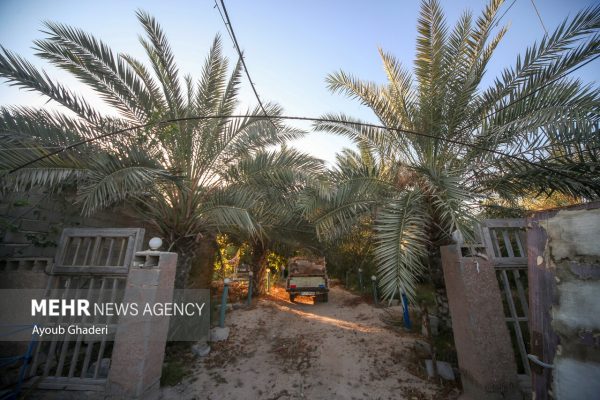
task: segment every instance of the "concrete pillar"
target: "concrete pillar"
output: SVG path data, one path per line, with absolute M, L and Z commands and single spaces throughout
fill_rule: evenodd
M 124 316 L 120 317 L 112 354 L 111 366 L 108 379 L 108 393 L 111 398 L 118 399 L 124 398 L 131 399 L 158 399 L 160 382 L 166 342 L 168 334 L 170 318 L 166 316 L 158 317 L 140 317 L 142 309 L 138 316 Z M 173 294 L 177 257 L 176 253 L 153 251 L 143 251 L 136 254 L 128 275 L 123 302 L 128 303 L 150 303 L 164 303 L 173 301 Z
M 517 369 L 509 332 L 505 320 L 500 289 L 493 266 L 487 260 L 477 257 L 462 257 L 460 245 L 441 246 L 443 269 L 452 321 L 452 326 L 464 392 L 462 399 L 486 400 L 491 399 L 521 399 L 517 376 Z

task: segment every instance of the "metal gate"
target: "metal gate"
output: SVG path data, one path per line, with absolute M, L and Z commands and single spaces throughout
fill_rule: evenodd
M 143 242 L 144 229 L 132 228 L 122 229 L 65 229 L 62 234 L 54 264 L 51 269 L 45 293 L 46 298 L 65 298 L 71 296 L 78 298 L 86 298 L 92 302 L 119 302 L 118 294 L 122 293 L 135 252 L 140 250 Z M 84 317 L 79 326 L 105 324 L 108 328 L 109 334 L 98 340 L 83 334 L 74 334 L 54 335 L 51 341 L 39 341 L 28 374 L 30 378 L 28 385 L 43 389 L 82 390 L 105 390 L 112 351 L 112 343 L 118 322 L 117 317 Z M 49 326 L 70 322 L 69 317 L 53 317 L 44 322 Z
M 495 268 L 498 281 L 503 297 L 503 303 L 506 320 L 515 352 L 515 358 L 518 364 L 518 374 L 527 376 L 521 381 L 528 381 L 531 373 L 528 359 L 529 347 L 529 316 L 527 266 L 528 262 L 525 223 L 525 219 L 492 219 L 483 221 L 481 225 L 484 244 L 487 250 L 487 254 Z

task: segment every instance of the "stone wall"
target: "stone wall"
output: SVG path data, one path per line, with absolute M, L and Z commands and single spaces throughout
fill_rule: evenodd
M 556 399 L 593 399 L 600 395 L 600 208 L 584 210 L 562 210 L 542 224 L 548 236 L 544 257 L 549 267 L 555 273 L 555 292 L 558 302 L 551 307 L 552 328 L 560 339 L 553 362 L 553 392 Z
M 66 227 L 97 228 L 116 227 L 120 228 L 131 227 L 140 227 L 146 229 L 146 237 L 143 248 L 147 248 L 146 243 L 149 238 L 157 235 L 154 227 L 146 222 L 139 219 L 130 211 L 123 207 L 116 207 L 99 212 L 89 217 L 82 216 L 80 208 L 74 204 L 74 195 L 67 193 L 60 193 L 50 194 L 41 192 L 29 193 L 10 193 L 0 198 L 0 259 L 31 257 L 53 257 L 62 231 Z

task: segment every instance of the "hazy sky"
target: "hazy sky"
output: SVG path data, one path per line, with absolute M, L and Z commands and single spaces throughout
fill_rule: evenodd
M 328 73 L 341 69 L 365 79 L 384 82 L 385 78 L 377 51 L 378 46 L 394 54 L 406 65 L 412 67 L 415 51 L 416 26 L 419 7 L 419 1 L 297 0 L 226 0 L 226 5 L 252 77 L 263 100 L 277 102 L 283 106 L 287 115 L 318 116 L 327 112 L 343 112 L 373 122 L 373 115 L 359 103 L 328 92 L 323 81 Z M 110 0 L 85 1 L 77 0 L 0 0 L 0 44 L 28 58 L 37 65 L 45 67 L 51 76 L 68 84 L 78 92 L 91 96 L 78 82 L 68 79 L 66 74 L 33 57 L 32 41 L 44 37 L 40 30 L 43 19 L 61 22 L 81 28 L 108 43 L 115 51 L 129 53 L 141 59 L 146 59 L 137 37 L 143 32 L 135 16 L 135 10 L 141 8 L 151 13 L 159 20 L 171 43 L 182 75 L 187 72 L 197 77 L 215 33 L 221 33 L 226 53 L 233 61 L 237 56 L 212 0 L 174 1 Z M 530 0 L 518 0 L 502 20 L 502 24 L 510 23 L 510 29 L 491 60 L 483 86 L 488 86 L 504 67 L 513 65 L 517 54 L 523 52 L 527 45 L 541 38 L 544 32 Z M 567 16 L 596 3 L 596 0 L 535 0 L 545 25 L 550 32 Z M 295 145 L 331 162 L 336 152 L 348 144 L 347 140 L 322 133 L 313 133 Z M 18 104 L 43 105 L 45 101 L 34 94 L 22 91 L 2 83 L 0 87 L 0 105 Z M 477 16 L 487 2 L 482 0 L 441 0 L 449 24 L 453 24 L 465 9 L 471 9 Z M 583 80 L 597 82 L 600 75 L 600 59 L 577 72 Z M 256 103 L 246 81 L 241 96 L 243 102 L 250 106 Z M 506 0 L 503 10 L 508 8 L 513 0 Z

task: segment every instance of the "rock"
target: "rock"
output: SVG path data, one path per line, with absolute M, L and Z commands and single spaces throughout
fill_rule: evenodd
M 436 361 L 438 376 L 446 380 L 455 380 L 455 376 L 454 372 L 450 363 L 445 362 L 441 361 Z M 429 360 L 425 360 L 425 366 L 429 377 L 433 377 L 433 364 L 431 359 L 427 359 Z
M 214 342 L 227 340 L 228 336 L 229 336 L 230 328 L 228 327 L 220 328 L 222 327 L 216 327 L 210 330 L 210 340 Z
M 436 315 L 429 314 L 429 322 L 431 334 L 433 336 L 437 336 L 439 331 L 439 319 Z M 421 332 L 423 336 L 427 337 L 427 331 L 424 323 L 421 327 L 422 331 L 423 332 Z
M 211 348 L 208 344 L 208 343 L 199 342 L 199 343 L 194 344 L 191 349 L 194 354 L 199 357 L 204 357 L 208 356 L 211 350 Z
M 430 327 L 431 333 L 434 337 L 435 336 L 438 334 L 439 326 L 439 319 L 437 316 L 433 315 L 429 315 Z
M 232 305 L 231 303 L 232 309 L 233 310 L 241 309 L 245 307 L 245 304 L 241 303 L 233 303 Z
M 430 346 L 430 344 L 425 341 L 421 340 L 417 340 L 413 343 L 413 347 L 417 356 L 420 358 L 426 358 L 431 357 Z

